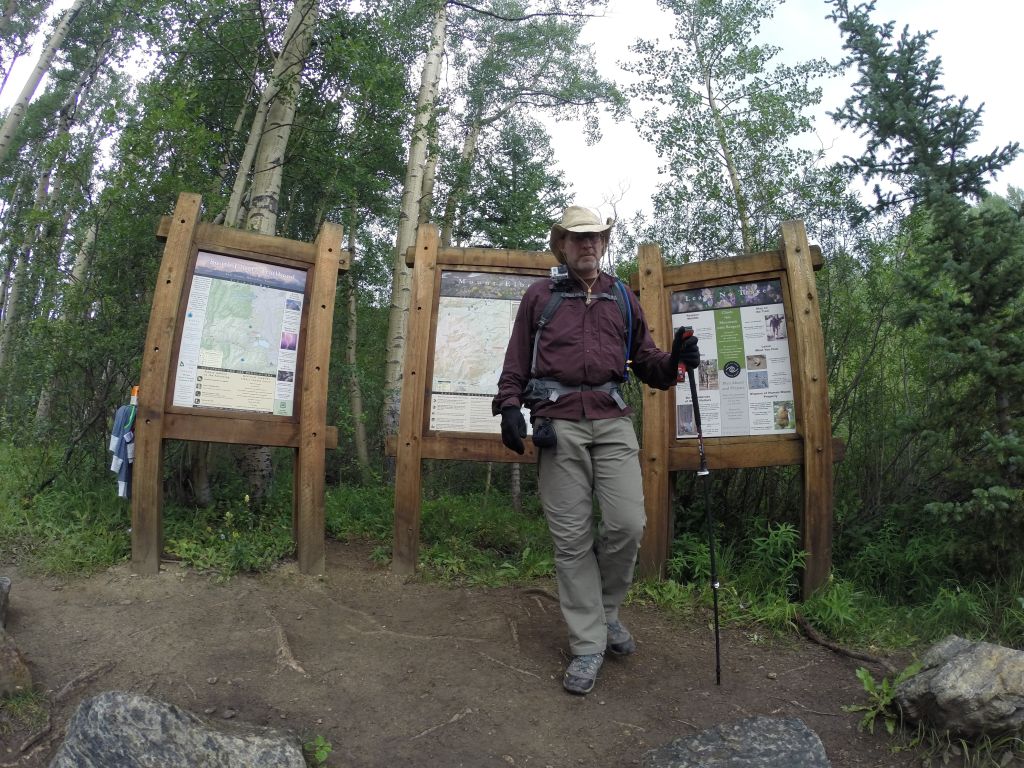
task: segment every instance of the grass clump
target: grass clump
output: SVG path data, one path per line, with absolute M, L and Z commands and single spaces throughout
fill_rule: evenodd
M 27 691 L 8 697 L 0 697 L 0 742 L 8 741 L 13 734 L 20 732 L 27 732 L 34 733 L 45 727 L 49 712 L 48 701 L 44 695 L 36 691 Z

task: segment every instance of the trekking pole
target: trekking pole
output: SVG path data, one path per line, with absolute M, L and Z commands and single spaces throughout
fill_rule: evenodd
M 713 597 L 713 606 L 715 645 L 715 662 L 716 686 L 721 684 L 720 640 L 718 595 L 719 583 L 716 560 L 714 534 L 714 522 L 710 503 L 709 490 L 710 474 L 707 464 L 704 446 L 700 413 L 697 394 L 697 388 L 694 371 L 689 369 L 689 384 L 694 416 L 694 422 L 697 432 L 700 465 L 697 475 L 703 478 L 703 484 L 710 557 L 710 574 Z M 684 339 L 693 335 L 693 328 L 684 327 Z M 680 380 L 684 374 L 680 369 Z

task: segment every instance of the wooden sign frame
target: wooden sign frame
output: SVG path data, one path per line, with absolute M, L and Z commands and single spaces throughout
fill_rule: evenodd
M 201 196 L 182 192 L 171 217 L 162 218 L 156 235 L 166 243 L 154 294 L 143 357 L 135 431 L 136 446 L 131 504 L 133 572 L 144 574 L 157 574 L 162 546 L 162 471 L 165 438 L 225 443 L 291 447 L 295 450 L 293 525 L 300 572 L 308 574 L 323 574 L 325 563 L 324 488 L 325 449 L 337 446 L 337 429 L 326 425 L 327 391 L 332 326 L 338 271 L 349 269 L 348 253 L 342 249 L 342 229 L 338 224 L 325 223 L 314 243 L 305 243 L 200 222 Z M 172 402 L 185 310 L 199 251 L 303 270 L 306 276 L 291 416 L 176 406 Z
M 422 223 L 418 228 L 416 244 L 406 255 L 406 263 L 413 268 L 413 293 L 409 317 L 402 385 L 398 436 L 387 445 L 388 454 L 396 456 L 394 535 L 392 570 L 407 576 L 415 571 L 418 556 L 422 499 L 422 459 L 437 459 L 513 463 L 536 463 L 536 453 L 531 441 L 525 441 L 526 453 L 521 457 L 505 448 L 497 434 L 429 430 L 429 401 L 432 389 L 435 338 L 442 271 L 488 272 L 511 273 L 520 276 L 546 277 L 557 263 L 552 253 L 481 248 L 440 248 L 437 226 Z
M 780 249 L 727 259 L 720 259 L 666 267 L 655 244 L 640 247 L 639 273 L 634 282 L 655 341 L 665 349 L 673 333 L 669 299 L 673 291 L 767 280 L 781 281 L 797 419 L 796 433 L 734 437 L 704 437 L 707 466 L 712 470 L 788 465 L 803 465 L 802 544 L 807 556 L 802 579 L 803 595 L 808 596 L 827 581 L 831 565 L 833 506 L 833 461 L 841 458 L 845 446 L 832 436 L 823 337 L 814 271 L 821 266 L 821 250 L 809 244 L 803 221 L 787 221 L 781 226 Z M 648 518 L 638 569 L 646 576 L 663 576 L 672 538 L 670 472 L 699 469 L 698 445 L 695 439 L 677 440 L 674 431 L 674 396 L 644 387 L 644 404 L 642 467 Z
M 797 432 L 792 434 L 704 439 L 711 469 L 800 464 L 804 467 L 803 543 L 808 555 L 803 581 L 805 595 L 824 583 L 831 566 L 832 461 L 842 453 L 843 444 L 832 439 L 821 325 L 813 271 L 821 266 L 821 249 L 808 245 L 802 221 L 783 224 L 781 247 L 776 251 L 665 268 L 657 245 L 640 246 L 638 276 L 632 282 L 656 344 L 668 350 L 672 336 L 669 296 L 674 290 L 776 278 L 782 283 L 797 413 Z M 416 245 L 406 253 L 406 263 L 413 268 L 411 305 L 406 343 L 398 436 L 388 441 L 387 452 L 396 457 L 393 571 L 404 576 L 414 573 L 418 556 L 422 496 L 422 459 L 534 463 L 537 456 L 531 441 L 525 441 L 526 453 L 520 457 L 505 448 L 496 434 L 430 431 L 429 412 L 442 270 L 498 272 L 546 276 L 557 263 L 552 253 L 474 248 L 439 248 L 437 227 L 425 223 L 418 228 Z M 641 462 L 648 519 L 638 565 L 640 575 L 662 578 L 671 542 L 670 472 L 699 468 L 696 440 L 676 440 L 672 429 L 674 394 L 644 387 Z

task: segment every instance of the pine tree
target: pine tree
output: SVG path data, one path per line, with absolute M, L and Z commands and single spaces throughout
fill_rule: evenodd
M 971 154 L 981 123 L 982 107 L 970 108 L 966 99 L 943 93 L 941 58 L 929 58 L 928 45 L 933 33 L 911 33 L 907 28 L 896 38 L 892 21 L 878 26 L 869 19 L 874 3 L 849 6 L 846 0 L 833 0 L 834 18 L 845 36 L 846 63 L 856 67 L 860 75 L 851 98 L 833 115 L 840 124 L 863 133 L 867 148 L 849 164 L 867 180 L 875 180 L 875 212 L 906 212 L 912 246 L 901 276 L 906 299 L 901 317 L 905 325 L 918 325 L 927 341 L 931 362 L 925 381 L 937 392 L 937 407 L 922 414 L 916 428 L 952 445 L 934 492 L 940 500 L 928 506 L 927 512 L 963 531 L 961 554 L 966 568 L 988 570 L 1021 561 L 1015 542 L 1024 534 L 1024 303 L 1019 287 L 1024 283 L 1024 226 L 1020 211 L 986 193 L 987 180 L 1016 157 L 1020 148 L 1015 142 L 982 155 Z

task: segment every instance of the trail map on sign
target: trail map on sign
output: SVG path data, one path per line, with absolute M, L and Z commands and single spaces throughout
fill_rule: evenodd
M 542 278 L 504 274 L 443 271 L 442 275 L 436 333 L 430 412 L 430 430 L 495 433 L 500 432 L 500 423 L 491 413 L 491 400 L 495 396 L 506 349 L 522 295 L 535 280 Z
M 293 411 L 296 366 L 306 274 L 301 270 L 226 256 L 199 252 L 186 309 L 176 374 L 173 405 L 188 407 L 229 409 L 289 416 Z
M 765 281 L 673 292 L 671 299 L 673 329 L 683 326 L 692 326 L 700 344 L 702 359 L 697 375 L 698 402 L 703 434 L 708 437 L 792 433 L 796 427 L 796 413 L 786 321 L 780 280 Z M 676 386 L 676 438 L 697 437 L 689 383 Z

